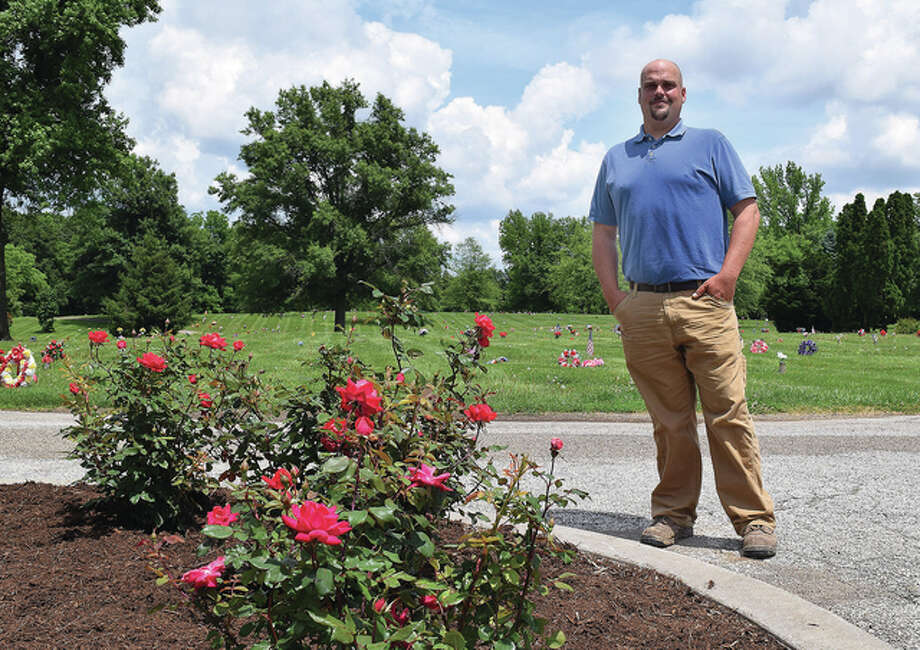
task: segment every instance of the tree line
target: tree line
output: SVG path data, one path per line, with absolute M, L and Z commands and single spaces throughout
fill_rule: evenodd
M 451 176 L 437 166 L 438 146 L 427 134 L 405 125 L 403 111 L 380 93 L 370 102 L 354 81 L 282 89 L 271 109 L 249 108 L 239 158 L 246 166 L 246 176 L 221 173 L 210 188 L 223 209 L 189 215 L 179 202 L 177 180 L 154 160 L 133 154 L 125 118 L 112 110 L 101 93 L 114 68 L 123 63 L 124 44 L 117 29 L 155 19 L 160 8 L 156 0 L 75 0 L 63 6 L 52 0 L 16 0 L 0 4 L 0 35 L 5 44 L 0 77 L 0 313 L 35 315 L 47 329 L 59 314 L 103 313 L 124 330 L 181 326 L 202 311 L 277 312 L 334 309 L 336 326 L 344 328 L 346 310 L 369 305 L 368 283 L 392 294 L 403 284 L 432 284 L 423 309 L 595 313 L 607 312 L 591 263 L 591 225 L 586 218 L 509 210 L 498 227 L 503 266 L 497 267 L 473 237 L 452 246 L 438 241 L 429 227 L 453 221 Z M 736 306 L 740 316 L 774 319 L 779 329 L 883 327 L 900 319 L 920 318 L 920 196 L 896 192 L 868 207 L 859 194 L 835 216 L 820 176 L 793 163 L 761 169 L 753 179 L 762 215 L 762 229 L 737 287 Z M 9 338 L 8 320 L 0 317 L 0 340 Z

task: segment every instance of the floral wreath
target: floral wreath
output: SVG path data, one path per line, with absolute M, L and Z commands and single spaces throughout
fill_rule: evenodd
M 559 365 L 565 367 L 578 367 L 582 366 L 578 353 L 576 349 L 566 349 L 568 350 L 563 350 L 557 360 Z
M 761 354 L 766 352 L 769 348 L 768 344 L 762 339 L 757 339 L 751 344 L 750 349 L 751 353 L 757 354 Z
M 5 388 L 13 388 L 37 382 L 36 367 L 35 360 L 30 350 L 25 348 L 21 345 L 15 345 L 6 356 L 0 349 L 0 380 Z M 12 368 L 16 371 L 14 376 Z

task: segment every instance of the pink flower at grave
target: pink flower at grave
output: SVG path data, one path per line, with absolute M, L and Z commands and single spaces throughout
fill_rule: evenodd
M 216 560 L 202 567 L 188 571 L 181 577 L 181 581 L 191 584 L 196 589 L 207 587 L 217 587 L 217 579 L 225 571 L 224 556 L 219 556 Z
M 287 526 L 298 532 L 294 539 L 301 542 L 317 541 L 329 545 L 341 545 L 341 540 L 338 536 L 351 531 L 351 526 L 347 521 L 339 521 L 335 506 L 329 507 L 313 501 L 306 501 L 301 506 L 291 505 L 292 516 L 282 515 L 282 519 Z
M 413 470 L 408 477 L 412 483 L 410 487 L 418 487 L 425 486 L 438 488 L 444 491 L 453 491 L 452 489 L 444 485 L 444 481 L 452 475 L 449 473 L 443 473 L 438 475 L 434 475 L 435 468 L 423 463 Z

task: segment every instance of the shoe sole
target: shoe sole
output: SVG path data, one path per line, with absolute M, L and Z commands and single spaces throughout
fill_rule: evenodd
M 754 559 L 766 559 L 775 556 L 776 552 L 776 548 L 758 547 L 752 547 L 754 548 L 742 549 L 742 556 Z
M 644 535 L 640 537 L 640 543 L 641 543 L 659 548 L 666 548 L 674 544 L 679 540 L 691 537 L 693 534 L 692 530 L 684 534 L 676 535 L 674 540 L 666 541 L 659 538 Z

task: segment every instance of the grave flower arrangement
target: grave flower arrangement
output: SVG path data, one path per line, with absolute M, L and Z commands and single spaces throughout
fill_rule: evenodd
M 582 364 L 579 356 L 577 350 L 573 349 L 564 349 L 557 359 L 558 365 L 565 367 L 581 367 Z
M 27 387 L 38 381 L 36 370 L 36 362 L 30 350 L 17 343 L 6 355 L 0 349 L 0 381 L 5 388 Z
M 798 355 L 811 355 L 817 352 L 817 345 L 815 341 L 808 339 L 801 342 L 798 347 Z
M 769 348 L 768 344 L 762 339 L 757 339 L 751 343 L 750 348 L 750 352 L 754 354 L 761 354 L 767 352 Z

